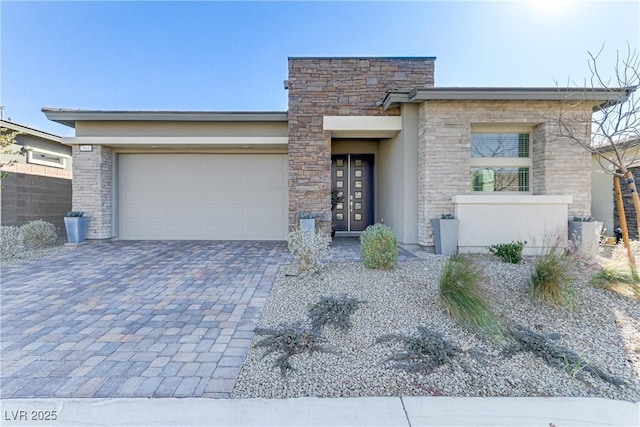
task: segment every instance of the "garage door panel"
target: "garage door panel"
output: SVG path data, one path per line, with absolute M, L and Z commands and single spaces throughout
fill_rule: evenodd
M 276 190 L 269 188 L 271 189 L 266 189 L 258 193 L 254 193 L 248 192 L 244 194 L 246 203 L 252 203 L 265 207 L 272 207 L 274 206 L 280 208 L 285 202 L 286 196 L 280 191 Z
M 287 156 L 283 154 L 254 155 L 212 154 L 122 154 L 119 163 L 119 233 L 121 239 L 158 239 L 285 240 L 287 231 Z

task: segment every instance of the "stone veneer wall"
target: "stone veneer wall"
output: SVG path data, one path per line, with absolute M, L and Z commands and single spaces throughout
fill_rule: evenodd
M 531 140 L 532 148 L 532 159 L 531 182 L 533 194 L 556 195 L 573 195 L 573 202 L 569 207 L 569 215 L 588 215 L 590 211 L 591 159 L 589 153 L 577 144 L 557 137 L 548 121 L 551 113 L 560 106 L 560 102 L 535 101 L 427 101 L 420 105 L 419 111 L 418 174 L 418 244 L 425 246 L 433 246 L 431 219 L 453 212 L 452 196 L 457 195 L 471 194 L 469 175 L 470 167 L 470 143 L 471 125 L 483 123 L 514 124 L 529 124 L 533 127 Z M 584 137 L 586 141 L 590 136 L 587 128 L 583 126 Z M 583 107 L 584 114 L 591 114 L 590 107 Z
M 289 222 L 290 228 L 297 224 L 296 215 L 298 211 L 308 211 L 318 214 L 321 226 L 326 229 L 330 226 L 331 146 L 331 132 L 323 130 L 323 116 L 363 116 L 400 115 L 400 108 L 384 111 L 377 103 L 382 100 L 388 91 L 432 87 L 434 83 L 434 58 L 288 58 L 289 74 L 288 78 L 289 96 L 288 121 L 289 139 L 288 150 L 289 172 Z
M 88 218 L 87 239 L 107 239 L 112 237 L 112 151 L 109 147 L 94 145 L 92 152 L 80 152 L 78 146 L 73 146 L 73 194 L 72 201 L 74 210 L 84 211 Z

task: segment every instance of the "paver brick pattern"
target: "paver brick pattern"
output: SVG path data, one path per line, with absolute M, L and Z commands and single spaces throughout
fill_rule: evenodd
M 279 266 L 293 262 L 284 242 L 190 241 L 120 241 L 92 243 L 47 257 L 3 267 L 1 271 L 0 306 L 0 398 L 65 397 L 229 397 L 246 355 Z M 359 261 L 358 239 L 336 239 L 332 245 L 331 261 Z M 400 260 L 414 258 L 409 252 L 401 250 Z

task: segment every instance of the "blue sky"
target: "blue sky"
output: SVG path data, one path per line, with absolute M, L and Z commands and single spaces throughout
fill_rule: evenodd
M 137 110 L 282 111 L 287 110 L 287 94 L 281 82 L 287 78 L 287 56 L 436 56 L 436 86 L 555 86 L 554 78 L 565 86 L 569 78 L 581 84 L 588 75 L 587 51 L 596 52 L 605 44 L 601 65 L 610 70 L 616 50 L 637 49 L 640 43 L 640 1 L 487 1 L 359 2 L 113 2 L 37 2 L 0 0 L 1 47 L 0 104 L 4 106 L 6 119 L 64 136 L 71 136 L 74 130 L 48 121 L 40 111 L 43 106 L 91 109 Z

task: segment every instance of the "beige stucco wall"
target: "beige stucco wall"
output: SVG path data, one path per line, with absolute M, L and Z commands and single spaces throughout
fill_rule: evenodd
M 402 130 L 393 138 L 381 140 L 379 144 L 379 164 L 378 171 L 380 185 L 377 192 L 380 200 L 378 221 L 382 221 L 392 229 L 397 236 L 400 243 L 408 245 L 414 245 L 418 243 L 418 208 L 418 193 L 417 176 L 418 160 L 416 155 L 418 142 L 418 104 L 404 104 L 401 109 L 402 125 Z
M 199 122 L 195 121 L 181 122 L 139 121 L 82 121 L 76 123 L 76 137 L 104 136 L 111 137 L 143 137 L 147 136 L 166 137 L 200 137 L 223 136 L 233 136 L 284 137 L 288 136 L 287 121 L 277 122 Z
M 591 161 L 588 152 L 568 139 L 557 137 L 557 130 L 551 124 L 554 113 L 562 106 L 561 102 L 547 101 L 429 101 L 421 104 L 419 109 L 418 176 L 419 195 L 418 200 L 418 243 L 425 246 L 433 246 L 432 231 L 430 221 L 444 213 L 453 213 L 452 196 L 471 194 L 469 175 L 470 167 L 470 138 L 472 126 L 481 124 L 530 126 L 532 130 L 531 136 L 532 152 L 531 189 L 533 195 L 572 195 L 572 202 L 568 207 L 568 215 L 589 215 L 591 208 Z M 588 127 L 575 125 L 575 129 L 578 134 L 582 133 L 585 141 L 590 137 Z M 578 112 L 587 116 L 592 113 L 589 105 L 574 107 Z
M 453 197 L 455 217 L 460 220 L 458 248 L 461 253 L 486 252 L 488 247 L 495 244 L 517 241 L 527 242 L 523 252 L 528 255 L 540 255 L 549 247 L 566 247 L 568 234 L 567 207 L 571 200 L 571 196 L 540 196 L 494 195 L 490 197 L 481 195 L 465 195 Z

